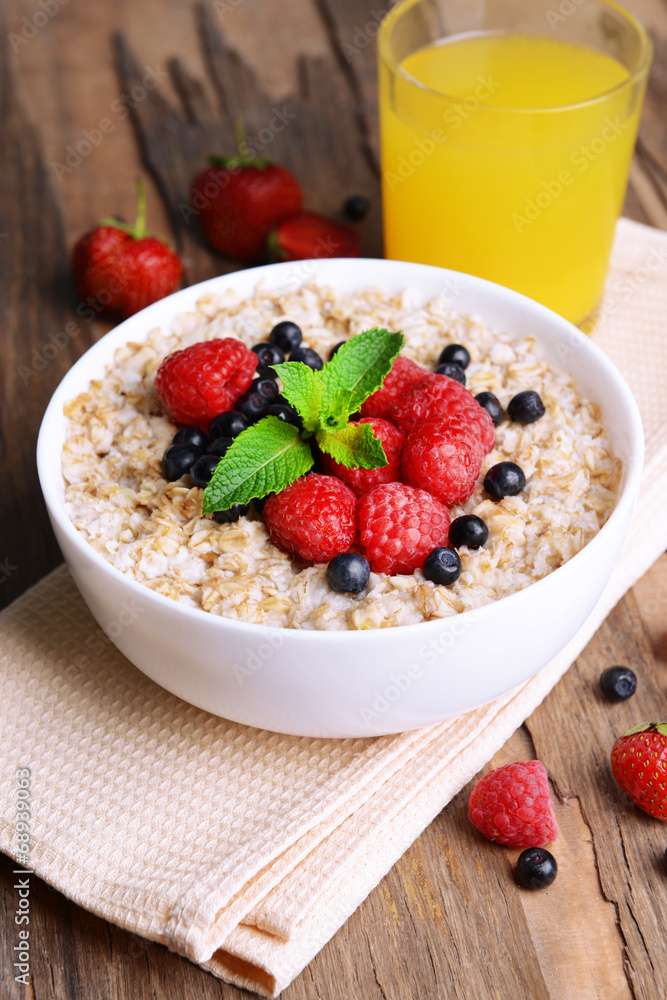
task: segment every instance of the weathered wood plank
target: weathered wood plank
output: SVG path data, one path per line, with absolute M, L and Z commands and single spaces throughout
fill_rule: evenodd
M 38 422 L 62 370 L 66 369 L 91 341 L 86 318 L 72 311 L 68 293 L 65 239 L 61 211 L 37 131 L 20 100 L 6 26 L 0 23 L 0 103 L 0 143 L 5 153 L 0 179 L 0 301 L 3 319 L 3 354 L 0 372 L 0 448 L 4 481 L 0 496 L 0 606 L 25 589 L 60 559 L 40 496 L 34 461 Z
M 198 278 L 235 267 L 232 263 L 198 251 L 197 216 L 190 208 L 188 192 L 191 178 L 205 165 L 208 153 L 235 149 L 235 122 L 242 118 L 250 148 L 289 167 L 302 180 L 306 205 L 336 216 L 346 195 L 352 192 L 373 195 L 374 209 L 362 228 L 365 253 L 372 255 L 379 253 L 378 226 L 379 200 L 376 196 L 376 179 L 366 160 L 354 122 L 354 114 L 345 81 L 331 58 L 300 56 L 297 63 L 297 90 L 275 99 L 268 95 L 253 70 L 227 41 L 212 5 L 204 4 L 195 8 L 210 87 L 216 95 L 219 111 L 216 117 L 205 97 L 205 88 L 179 59 L 170 64 L 185 106 L 177 112 L 156 89 L 145 101 L 132 106 L 131 112 L 145 160 L 168 204 L 171 222 L 192 273 Z M 117 38 L 118 66 L 124 89 L 129 94 L 140 70 L 129 40 L 122 35 Z

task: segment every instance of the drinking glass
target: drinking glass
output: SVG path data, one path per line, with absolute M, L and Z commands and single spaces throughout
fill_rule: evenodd
M 616 222 L 622 206 L 651 56 L 650 40 L 638 20 L 616 3 L 598 0 L 403 0 L 384 18 L 378 34 L 384 235 L 386 257 L 444 266 L 487 278 L 522 292 L 581 325 L 592 316 L 601 296 Z

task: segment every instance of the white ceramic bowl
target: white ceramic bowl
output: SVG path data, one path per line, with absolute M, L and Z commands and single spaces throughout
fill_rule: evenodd
M 317 260 L 251 269 L 213 279 L 170 296 L 124 322 L 86 352 L 60 383 L 43 418 L 38 444 L 39 477 L 55 534 L 79 589 L 99 624 L 123 654 L 154 681 L 188 702 L 237 722 L 290 734 L 323 737 L 371 736 L 426 726 L 476 707 L 511 689 L 535 673 L 567 643 L 593 608 L 617 559 L 637 495 L 643 459 L 642 427 L 636 403 L 617 370 L 589 338 L 553 312 L 518 294 L 478 278 L 423 265 L 381 260 Z M 450 297 L 453 309 L 480 315 L 491 327 L 535 336 L 552 361 L 572 374 L 583 394 L 601 404 L 613 448 L 625 465 L 618 503 L 605 526 L 572 560 L 540 581 L 493 604 L 446 619 L 393 628 L 346 632 L 290 630 L 229 620 L 181 605 L 128 578 L 106 562 L 75 529 L 65 510 L 60 456 L 66 429 L 62 406 L 99 377 L 121 343 L 143 339 L 149 330 L 194 306 L 201 294 L 232 287 L 247 295 L 259 280 L 269 288 L 293 287 L 314 278 L 342 292 L 371 285 L 390 293 L 407 288 L 421 301 L 443 291 Z

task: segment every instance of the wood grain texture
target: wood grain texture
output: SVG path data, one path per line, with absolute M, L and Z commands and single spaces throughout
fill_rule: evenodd
M 35 27 L 38 4 L 7 0 L 0 25 L 3 170 L 0 174 L 0 249 L 3 328 L 0 442 L 5 479 L 0 497 L 0 603 L 7 603 L 59 559 L 37 491 L 32 450 L 39 418 L 53 386 L 71 363 L 108 325 L 77 312 L 68 277 L 67 252 L 74 239 L 102 214 L 132 214 L 134 177 L 148 171 L 151 227 L 172 237 L 184 254 L 189 282 L 234 266 L 208 252 L 198 237 L 196 221 L 184 211 L 189 180 L 208 153 L 229 145 L 233 117 L 242 106 L 249 136 L 304 177 L 309 205 L 333 213 L 352 190 L 371 195 L 375 211 L 364 225 L 364 251 L 380 252 L 374 33 L 386 0 L 216 0 L 206 6 L 179 0 L 152 0 L 104 6 L 77 0 L 53 4 L 47 21 Z M 465 818 L 466 789 L 440 815 L 284 996 L 288 1000 L 417 1000 L 509 998 L 600 1000 L 631 997 L 659 1000 L 667 995 L 664 934 L 667 917 L 667 874 L 659 869 L 667 832 L 629 807 L 610 780 L 606 759 L 614 737 L 630 724 L 665 713 L 667 678 L 667 558 L 663 558 L 621 603 L 562 682 L 491 764 L 537 755 L 546 762 L 557 798 L 559 878 L 548 891 L 523 894 L 510 881 L 513 853 L 491 848 L 474 835 Z M 33 983 L 27 994 L 11 982 L 14 898 L 10 860 L 0 857 L 0 996 L 47 999 L 240 998 L 244 995 L 163 949 L 96 919 L 35 879 L 32 898 Z M 667 7 L 663 0 L 636 0 L 630 5 L 650 28 L 656 53 L 625 212 L 642 221 L 667 227 Z M 612 662 L 628 662 L 640 673 L 640 690 L 630 703 L 610 708 L 595 694 L 598 673 Z

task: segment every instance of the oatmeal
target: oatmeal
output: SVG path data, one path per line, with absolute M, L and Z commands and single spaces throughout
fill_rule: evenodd
M 612 454 L 597 406 L 582 399 L 568 375 L 546 363 L 533 339 L 491 330 L 474 318 L 452 313 L 443 297 L 416 308 L 407 293 L 392 298 L 372 290 L 341 296 L 321 286 L 309 285 L 280 295 L 258 288 L 251 299 L 239 299 L 233 292 L 203 298 L 195 311 L 176 317 L 170 330 L 153 330 L 143 343 L 131 343 L 118 350 L 112 367 L 66 407 L 67 430 L 62 459 L 67 509 L 73 523 L 91 545 L 120 571 L 171 599 L 227 618 L 292 628 L 363 629 L 412 623 L 453 615 L 494 601 L 529 585 L 565 563 L 597 533 L 614 507 L 621 465 Z M 506 404 L 514 395 L 528 389 L 538 392 L 547 412 L 537 423 L 502 422 L 496 429 L 496 446 L 485 458 L 476 490 L 463 506 L 451 508 L 452 519 L 464 513 L 479 515 L 489 528 L 488 542 L 480 549 L 461 549 L 462 575 L 449 587 L 432 584 L 419 569 L 409 576 L 372 573 L 367 589 L 359 595 L 332 592 L 326 581 L 326 565 L 305 566 L 273 546 L 259 515 L 251 513 L 228 525 L 202 517 L 202 490 L 183 480 L 167 483 L 160 462 L 176 428 L 163 414 L 152 383 L 165 354 L 203 340 L 233 336 L 250 346 L 265 337 L 276 322 L 287 318 L 302 327 L 305 343 L 326 357 L 335 344 L 367 328 L 382 326 L 405 333 L 404 355 L 432 370 L 445 343 L 463 343 L 471 354 L 466 383 L 473 394 L 488 390 Z M 519 464 L 528 482 L 523 492 L 496 503 L 483 492 L 482 481 L 491 466 L 508 461 Z

